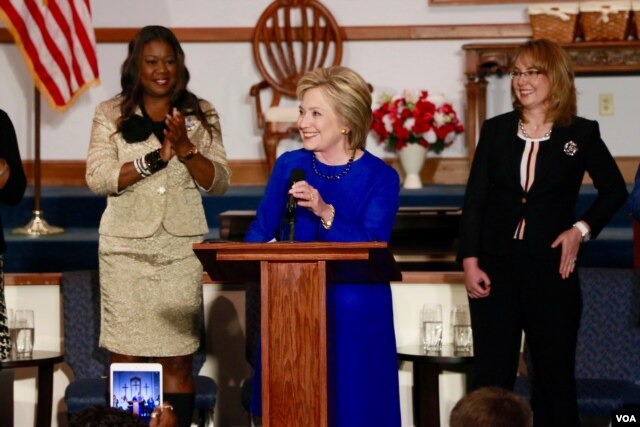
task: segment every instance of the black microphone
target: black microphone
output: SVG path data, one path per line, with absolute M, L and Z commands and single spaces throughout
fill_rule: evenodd
M 286 208 L 287 212 L 285 217 L 290 227 L 289 230 L 289 241 L 293 241 L 295 232 L 295 211 L 297 204 L 297 200 L 292 194 L 288 194 Z M 291 188 L 295 182 L 302 181 L 306 179 L 306 175 L 303 169 L 299 168 L 296 168 L 292 170 L 289 180 L 289 184 L 288 189 L 292 189 Z

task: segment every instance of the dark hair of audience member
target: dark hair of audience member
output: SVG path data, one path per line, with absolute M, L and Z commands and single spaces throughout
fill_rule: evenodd
M 69 420 L 68 427 L 109 427 L 113 426 L 124 427 L 138 427 L 145 426 L 144 422 L 134 415 L 125 411 L 115 408 L 103 406 L 92 406 L 80 411 L 72 414 Z
M 469 393 L 459 400 L 451 411 L 450 420 L 450 427 L 532 427 L 532 412 L 529 403 L 522 397 L 512 392 L 496 387 L 484 387 Z

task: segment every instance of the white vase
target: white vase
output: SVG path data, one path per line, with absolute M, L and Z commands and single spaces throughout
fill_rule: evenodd
M 417 189 L 422 188 L 422 184 L 420 174 L 426 158 L 427 149 L 418 143 L 410 143 L 398 151 L 398 155 L 402 166 L 405 172 L 405 176 L 403 186 L 406 189 Z

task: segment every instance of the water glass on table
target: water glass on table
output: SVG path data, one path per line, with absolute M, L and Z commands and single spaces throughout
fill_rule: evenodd
M 13 316 L 13 320 L 9 322 L 9 328 L 12 345 L 12 350 L 15 351 L 16 358 L 29 358 L 32 356 L 34 341 L 34 314 L 33 310 L 15 310 Z
M 426 351 L 440 351 L 442 348 L 442 333 L 443 329 L 442 314 L 442 308 L 440 304 L 425 304 L 422 311 L 423 333 L 423 345 Z
M 473 342 L 472 337 L 472 331 L 469 308 L 468 305 L 455 305 L 452 309 L 452 314 L 451 314 L 453 329 L 453 343 L 455 351 L 462 351 L 466 352 L 471 351 Z

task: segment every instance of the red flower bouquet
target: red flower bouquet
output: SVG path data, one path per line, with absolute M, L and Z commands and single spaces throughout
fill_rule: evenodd
M 380 106 L 373 111 L 373 117 L 371 128 L 377 135 L 380 143 L 385 144 L 388 151 L 400 150 L 408 144 L 417 143 L 438 154 L 446 147 L 452 144 L 457 134 L 463 133 L 464 129 L 451 105 L 445 102 L 442 96 L 429 96 L 427 91 L 414 92 L 406 91 L 400 96 L 392 97 L 385 93 L 380 101 Z

